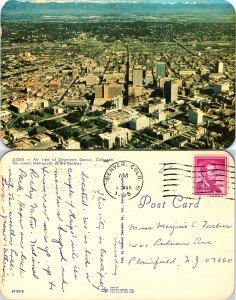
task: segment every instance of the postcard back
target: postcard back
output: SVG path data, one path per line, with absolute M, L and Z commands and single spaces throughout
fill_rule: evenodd
M 113 152 L 109 151 L 85 152 L 12 151 L 3 157 L 1 164 L 1 228 L 0 257 L 1 265 L 0 280 L 2 293 L 9 299 L 190 299 L 226 299 L 233 292 L 234 286 L 234 162 L 230 155 L 225 151 L 161 152 L 145 152 L 135 151 L 127 157 L 127 152 Z

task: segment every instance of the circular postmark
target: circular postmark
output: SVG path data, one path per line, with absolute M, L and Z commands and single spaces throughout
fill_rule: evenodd
M 135 164 L 129 161 L 124 160 L 118 161 L 112 164 L 106 171 L 104 175 L 104 179 L 103 180 L 105 189 L 110 196 L 115 199 L 119 199 L 122 195 L 127 200 L 133 198 L 139 194 L 143 186 L 143 175 L 139 167 Z

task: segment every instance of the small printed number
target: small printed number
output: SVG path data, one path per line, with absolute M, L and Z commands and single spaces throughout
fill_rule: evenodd
M 221 263 L 231 263 L 232 261 L 232 260 L 230 257 L 229 259 L 225 258 L 207 258 L 206 257 L 205 262 Z
M 24 290 L 19 290 L 21 289 L 17 290 L 12 290 L 12 293 L 24 293 Z

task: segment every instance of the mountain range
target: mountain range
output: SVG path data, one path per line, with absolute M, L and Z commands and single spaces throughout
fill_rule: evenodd
M 203 14 L 207 15 L 216 14 L 232 15 L 235 13 L 232 5 L 225 1 L 221 0 L 217 0 L 205 2 L 192 1 L 182 2 L 172 2 L 175 0 L 163 0 L 161 3 L 160 0 L 86 0 L 82 0 L 74 2 L 65 2 L 61 3 L 55 2 L 35 2 L 38 1 L 46 1 L 44 0 L 34 0 L 28 1 L 8 0 L 2 10 L 2 18 L 14 18 L 19 19 L 26 18 L 38 18 L 44 15 L 51 16 L 73 16 L 90 15 L 88 14 L 97 15 L 95 14 L 101 15 L 101 12 L 111 13 L 142 14 L 153 15 L 170 13 L 193 14 Z M 163 3 L 168 2 L 170 3 Z
M 121 3 L 119 2 L 126 3 L 131 3 L 129 2 L 136 3 L 141 3 L 139 2 L 148 3 L 154 3 L 171 4 L 175 4 L 179 2 L 189 4 L 195 4 L 199 3 L 203 4 L 205 3 L 209 4 L 220 3 L 224 3 L 227 1 L 225 0 L 17 0 L 18 2 L 22 2 L 41 3 L 46 3 L 50 2 L 59 3 L 65 3 L 72 2 L 76 3 L 85 2 L 92 2 L 97 3 L 95 2 L 114 3 Z M 7 1 L 11 1 L 13 0 L 9 0 Z

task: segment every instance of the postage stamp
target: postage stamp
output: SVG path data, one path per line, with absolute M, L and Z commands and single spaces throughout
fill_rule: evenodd
M 217 156 L 194 156 L 194 193 L 197 195 L 227 195 L 227 157 Z
M 104 175 L 104 186 L 107 192 L 112 198 L 117 199 L 122 196 L 126 199 L 131 199 L 138 195 L 142 189 L 143 185 L 143 175 L 139 167 L 135 164 L 129 161 L 123 160 L 124 161 L 119 161 L 112 164 L 106 171 Z

